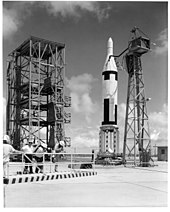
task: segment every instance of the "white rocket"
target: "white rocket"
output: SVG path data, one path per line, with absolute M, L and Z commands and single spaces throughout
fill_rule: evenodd
M 113 56 L 113 43 L 112 38 L 109 38 L 107 45 L 107 55 L 105 63 L 103 69 L 102 73 L 103 93 L 103 119 L 102 126 L 105 125 L 114 125 L 116 128 L 117 124 L 117 104 L 118 84 L 118 72 L 114 57 Z

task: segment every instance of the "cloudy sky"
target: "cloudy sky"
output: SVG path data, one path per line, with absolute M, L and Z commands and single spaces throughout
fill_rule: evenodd
M 66 127 L 66 136 L 70 136 L 72 140 L 72 148 L 76 147 L 81 149 L 94 148 L 98 148 L 99 136 L 98 137 L 99 129 L 102 119 L 102 76 L 101 74 L 106 55 L 106 47 L 108 38 L 112 37 L 114 44 L 114 53 L 119 54 L 127 47 L 130 36 L 131 29 L 135 26 L 139 27 L 152 41 L 152 51 L 142 57 L 142 65 L 144 73 L 145 89 L 146 97 L 152 98 L 148 105 L 148 112 L 150 120 L 150 127 L 151 137 L 154 144 L 164 145 L 167 141 L 167 75 L 167 30 L 168 26 L 167 21 L 167 3 L 163 2 L 110 2 L 80 1 L 74 2 L 32 1 L 26 1 L 13 2 L 4 1 L 3 6 L 3 89 L 4 106 L 6 101 L 6 63 L 9 53 L 18 46 L 31 35 L 66 44 L 66 72 L 67 86 L 66 93 L 72 96 L 72 106 L 71 110 L 72 116 L 72 124 Z M 119 70 L 118 99 L 118 123 L 120 130 L 120 146 L 122 149 L 122 144 L 124 129 L 124 120 L 126 104 L 127 86 L 128 77 L 126 72 Z M 123 58 L 119 58 L 120 65 Z

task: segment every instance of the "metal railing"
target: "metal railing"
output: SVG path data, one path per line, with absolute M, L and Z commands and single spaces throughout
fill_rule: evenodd
M 19 153 L 21 154 L 14 153 L 10 154 L 10 162 L 7 163 L 5 168 L 6 176 L 7 177 L 19 174 L 25 174 L 30 173 L 31 168 L 33 171 L 33 173 L 44 173 L 42 174 L 57 172 L 62 172 L 71 171 L 71 172 L 84 169 L 92 169 L 94 170 L 95 159 L 94 154 L 90 153 L 48 153 L 44 152 L 46 153 L 37 153 L 29 154 Z

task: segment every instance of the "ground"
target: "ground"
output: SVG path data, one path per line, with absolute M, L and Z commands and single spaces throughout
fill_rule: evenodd
M 114 207 L 161 207 L 166 207 L 168 204 L 168 170 L 167 172 L 168 162 L 157 162 L 155 167 L 146 167 L 140 168 L 117 166 L 96 166 L 97 175 L 93 176 L 75 178 L 69 179 L 70 178 L 64 179 L 30 183 L 4 185 L 4 206 L 7 207 L 78 207 L 92 206 L 97 207 L 105 207 L 109 206 Z

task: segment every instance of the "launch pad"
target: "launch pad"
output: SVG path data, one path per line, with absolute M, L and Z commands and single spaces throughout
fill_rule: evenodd
M 129 168 L 122 166 L 118 166 L 113 168 L 109 166 L 96 166 L 95 171 L 97 171 L 97 175 L 93 175 L 89 177 L 71 177 L 55 180 L 48 180 L 39 182 L 39 181 L 31 183 L 17 183 L 10 185 L 11 184 L 5 186 L 6 191 L 5 199 L 6 207 L 42 207 L 87 207 L 130 207 L 153 208 L 167 207 L 168 203 L 168 166 L 167 162 L 157 162 L 157 166 L 148 168 L 144 167 L 133 168 Z M 45 195 L 45 198 L 41 198 Z

